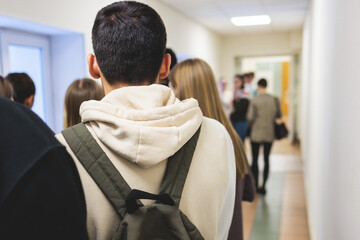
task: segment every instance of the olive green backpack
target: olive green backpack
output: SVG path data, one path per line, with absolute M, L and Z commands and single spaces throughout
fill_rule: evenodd
M 120 218 L 120 224 L 112 239 L 137 240 L 169 240 L 176 239 L 183 240 L 204 239 L 199 231 L 181 211 L 179 208 L 180 199 L 196 145 L 200 131 L 200 127 L 193 136 L 181 149 L 168 159 L 167 165 L 164 178 L 160 187 L 160 193 L 157 195 L 130 188 L 122 176 L 117 170 L 97 143 L 83 123 L 81 123 L 62 131 L 63 136 L 76 156 L 94 180 L 113 206 Z M 149 199 L 156 200 L 155 203 L 144 206 L 139 200 L 141 199 Z

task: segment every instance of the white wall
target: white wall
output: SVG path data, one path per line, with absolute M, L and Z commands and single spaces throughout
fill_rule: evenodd
M 168 46 L 172 48 L 177 53 L 181 53 L 195 57 L 201 58 L 208 62 L 212 68 L 216 77 L 220 76 L 220 57 L 221 53 L 220 51 L 222 43 L 222 38 L 218 35 L 190 19 L 175 11 L 155 1 L 145 0 L 141 2 L 147 3 L 157 11 L 163 19 L 167 29 L 168 39 Z
M 357 73 L 360 51 L 360 29 L 357 25 L 360 21 L 360 16 L 358 12 L 360 1 L 345 0 L 341 1 L 331 0 L 314 0 L 311 5 L 311 15 L 304 33 L 310 37 L 304 42 L 306 51 L 303 55 L 303 61 L 308 66 L 304 66 L 303 110 L 308 116 L 303 118 L 303 141 L 306 147 L 303 152 L 306 163 L 306 190 L 310 230 L 312 239 L 328 240 L 343 239 L 359 239 L 360 233 L 359 223 L 360 219 L 360 184 L 358 178 L 358 174 L 360 167 L 360 154 L 358 148 L 358 136 L 360 136 L 360 106 L 358 98 L 358 90 L 360 86 L 360 77 Z
M 74 80 L 85 77 L 87 72 L 87 66 L 83 60 L 85 56 L 84 37 L 82 34 L 68 34 L 64 35 L 59 35 L 51 36 L 51 62 L 52 66 L 51 79 L 52 91 L 54 120 L 53 123 L 53 130 L 57 133 L 63 129 L 64 98 L 67 89 Z

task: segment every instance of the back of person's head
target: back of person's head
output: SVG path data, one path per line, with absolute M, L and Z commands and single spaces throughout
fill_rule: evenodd
M 218 98 L 220 101 L 220 99 L 215 80 L 213 73 L 209 65 L 204 61 L 200 59 L 188 59 L 177 64 L 170 73 L 169 78 L 171 86 L 175 91 L 176 96 L 181 100 L 189 98 L 194 98 L 198 100 L 200 108 L 205 116 L 213 118 L 217 117 L 221 114 L 218 111 L 223 108 L 221 102 L 217 102 Z
M 110 4 L 99 11 L 95 20 L 92 31 L 92 40 L 95 56 L 101 72 L 108 83 L 113 86 L 119 83 L 125 83 L 131 85 L 140 85 L 145 82 L 150 84 L 156 81 L 165 52 L 167 36 L 164 24 L 161 18 L 155 10 L 145 4 L 133 1 L 121 1 Z
M 267 83 L 266 79 L 262 78 L 258 81 L 257 85 L 260 87 L 265 88 L 267 87 Z
M 28 74 L 24 73 L 11 73 L 6 76 L 6 78 L 12 85 L 14 92 L 14 96 L 13 96 L 15 101 L 28 106 L 28 107 L 32 107 L 33 102 L 35 93 L 35 85 L 33 81 Z
M 213 118 L 223 124 L 229 133 L 234 145 L 238 173 L 242 178 L 247 171 L 246 157 L 241 140 L 232 126 L 223 109 L 217 88 L 217 86 L 214 75 L 209 65 L 204 61 L 200 59 L 188 59 L 177 64 L 171 72 L 169 76 L 170 84 L 171 87 L 174 91 L 176 96 L 181 100 L 189 98 L 195 98 L 198 102 L 201 109 L 205 117 Z
M 9 99 L 13 99 L 13 90 L 12 86 L 9 82 L 9 81 L 4 78 L 1 75 L 0 78 L 0 97 L 8 98 Z
M 86 78 L 82 78 L 84 79 L 79 79 L 74 81 L 68 88 L 66 92 L 65 99 L 65 116 L 64 127 L 67 128 L 81 122 L 81 118 L 79 112 L 80 106 L 84 101 L 93 100 L 101 100 L 104 95 L 103 89 L 96 81 Z

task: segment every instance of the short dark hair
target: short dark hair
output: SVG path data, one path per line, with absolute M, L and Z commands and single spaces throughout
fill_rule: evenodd
M 27 98 L 31 96 L 31 95 L 35 95 L 35 85 L 33 81 L 27 73 L 11 73 L 6 76 L 6 78 L 12 85 L 14 91 L 14 95 L 13 96 L 15 101 L 20 103 L 23 104 Z
M 258 81 L 257 85 L 261 87 L 266 88 L 267 87 L 267 83 L 266 79 L 262 78 Z
M 165 53 L 166 41 L 167 39 L 165 26 L 161 18 L 155 10 L 145 4 L 133 1 L 120 1 L 109 5 L 101 9 L 97 15 L 92 30 L 92 41 L 95 55 L 101 71 L 107 81 L 111 86 L 122 81 L 131 85 L 139 85 L 145 82 L 154 83 L 159 72 L 163 57 Z
M 174 68 L 173 67 L 177 64 L 177 58 L 175 52 L 170 48 L 166 48 L 165 53 L 170 55 L 171 59 L 170 70 Z M 161 84 L 167 86 L 169 85 L 169 81 L 168 77 L 167 77 L 163 79 L 159 79 L 159 84 Z
M 170 71 L 177 63 L 177 58 L 175 52 L 170 48 L 166 48 L 165 53 L 168 53 L 171 57 Z
M 253 73 L 255 72 L 248 72 L 244 74 L 244 77 L 249 78 L 253 78 L 255 74 Z

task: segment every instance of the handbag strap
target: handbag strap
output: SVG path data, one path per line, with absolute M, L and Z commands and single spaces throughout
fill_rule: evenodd
M 276 108 L 276 113 L 275 118 L 281 118 L 281 117 L 280 102 L 278 98 L 276 97 L 274 97 L 274 100 Z

